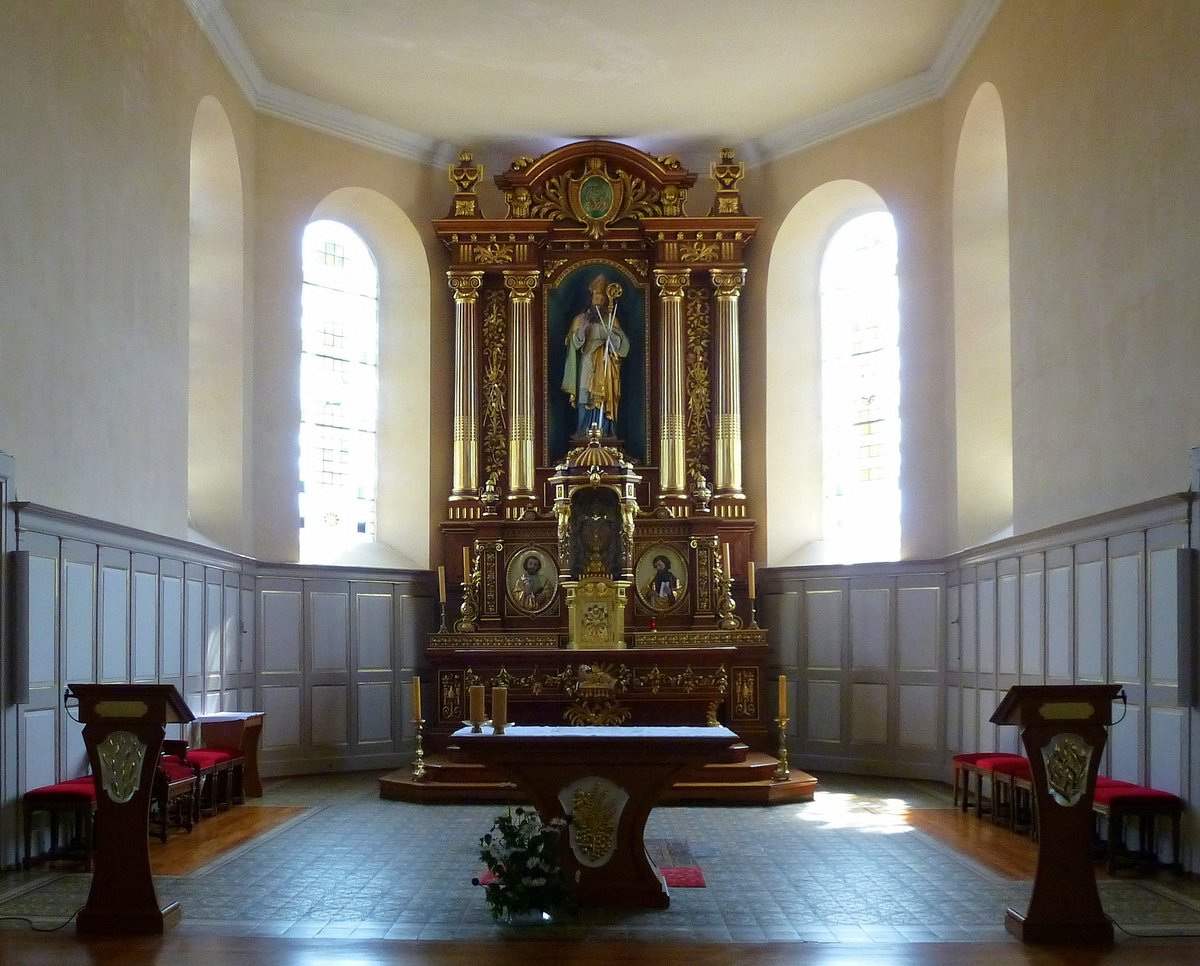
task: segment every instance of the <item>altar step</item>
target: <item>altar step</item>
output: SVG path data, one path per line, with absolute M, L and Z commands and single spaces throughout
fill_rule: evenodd
M 743 761 L 709 765 L 690 771 L 664 796 L 664 801 L 680 803 L 777 804 L 812 800 L 818 781 L 806 773 L 792 768 L 788 779 L 777 781 L 774 776 L 779 763 L 773 756 L 747 750 Z M 444 753 L 425 755 L 425 775 L 420 780 L 414 779 L 411 767 L 396 770 L 379 779 L 380 798 L 418 803 L 519 802 L 523 799 L 517 788 L 484 766 L 462 759 L 452 745 Z

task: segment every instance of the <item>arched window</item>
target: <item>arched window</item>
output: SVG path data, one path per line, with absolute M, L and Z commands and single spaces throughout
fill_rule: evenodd
M 363 240 L 343 223 L 321 219 L 308 224 L 303 239 L 302 343 L 300 385 L 300 560 L 310 562 L 331 560 L 357 543 L 375 540 L 376 527 L 379 319 L 379 275 L 375 260 Z
M 894 220 L 884 211 L 857 216 L 838 228 L 825 249 L 820 276 L 824 530 L 828 559 L 839 562 L 898 559 L 900 548 L 900 452 L 897 249 Z

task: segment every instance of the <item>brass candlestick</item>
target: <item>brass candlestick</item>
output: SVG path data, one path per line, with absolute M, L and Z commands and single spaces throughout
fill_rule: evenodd
M 440 603 L 441 613 L 441 619 L 440 626 L 437 632 L 439 634 L 446 634 L 450 632 L 447 623 L 447 602 L 443 599 Z
M 481 554 L 472 557 L 466 556 L 465 560 L 469 565 L 466 570 L 462 584 L 463 592 L 463 599 L 460 609 L 461 617 L 455 624 L 455 631 L 462 633 L 468 633 L 476 631 L 479 612 L 477 596 L 482 577 L 480 570 Z
M 787 781 L 790 776 L 788 764 L 788 754 L 786 742 L 786 726 L 789 720 L 785 715 L 776 719 L 780 730 L 780 738 L 777 767 L 773 777 L 775 781 Z
M 748 629 L 759 629 L 756 619 L 756 603 L 755 598 L 751 597 L 749 600 L 749 620 Z
M 420 718 L 413 720 L 416 727 L 415 742 L 415 755 L 412 772 L 414 780 L 421 780 L 425 775 L 425 769 L 422 739 L 422 729 L 425 719 Z

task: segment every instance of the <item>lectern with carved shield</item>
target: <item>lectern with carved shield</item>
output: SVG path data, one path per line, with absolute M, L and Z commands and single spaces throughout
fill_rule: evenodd
M 1095 877 L 1092 850 L 1092 805 L 1097 773 L 1107 736 L 1105 728 L 1112 720 L 1112 702 L 1122 690 L 1121 684 L 1060 686 L 1016 686 L 1011 688 L 990 720 L 997 724 L 1020 725 L 1024 748 L 1031 765 L 1038 833 L 1037 867 L 1028 911 L 1023 915 L 1009 908 L 1005 924 L 1009 932 L 1026 942 L 1112 943 L 1113 926 L 1102 910 Z
M 78 933 L 96 935 L 160 934 L 178 922 L 183 913 L 176 901 L 160 908 L 151 875 L 147 829 L 153 783 L 167 724 L 192 721 L 194 716 L 174 685 L 130 684 L 69 684 L 69 693 L 79 700 L 78 717 L 84 723 L 83 736 L 97 786 L 96 845 L 95 870 L 87 903 L 78 916 Z

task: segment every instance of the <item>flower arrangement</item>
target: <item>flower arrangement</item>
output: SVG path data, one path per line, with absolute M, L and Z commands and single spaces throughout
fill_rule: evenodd
M 544 823 L 535 811 L 518 807 L 496 817 L 491 830 L 480 839 L 480 856 L 491 875 L 472 879 L 472 885 L 484 885 L 486 901 L 493 918 L 499 921 L 539 911 L 556 914 L 568 911 L 573 907 L 573 900 L 560 859 L 561 837 L 567 823 L 559 817 Z

